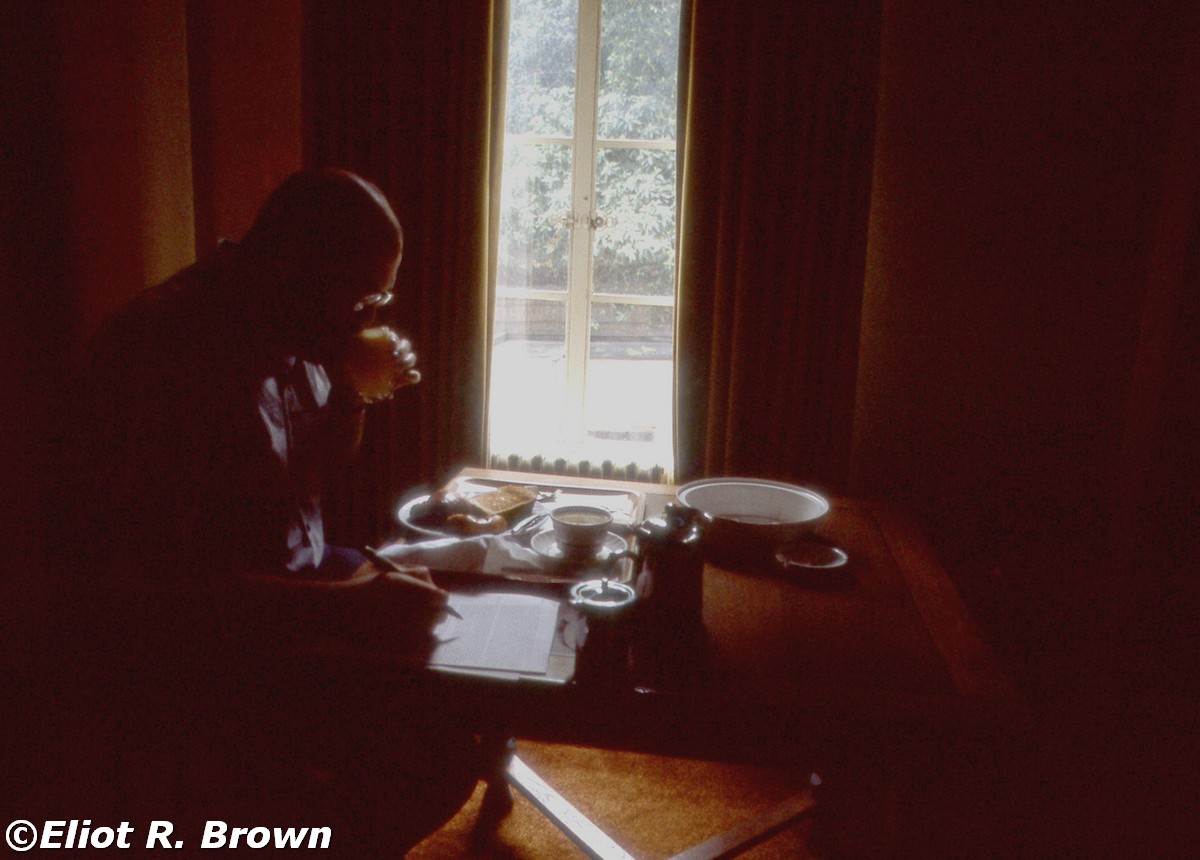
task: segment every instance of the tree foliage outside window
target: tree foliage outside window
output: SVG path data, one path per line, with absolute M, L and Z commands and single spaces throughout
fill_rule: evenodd
M 606 0 L 603 9 L 601 45 L 600 93 L 598 107 L 600 137 L 614 139 L 674 140 L 676 135 L 676 91 L 678 56 L 679 0 Z
M 671 471 L 671 406 L 676 194 L 676 101 L 680 0 L 512 0 L 489 420 L 491 453 L 656 465 Z
M 671 295 L 675 232 L 675 155 L 673 149 L 604 148 L 604 141 L 674 141 L 676 130 L 675 92 L 678 45 L 678 0 L 605 0 L 603 7 L 599 90 L 597 107 L 599 148 L 596 167 L 597 211 L 606 221 L 598 232 L 595 253 L 596 291 L 635 295 Z M 513 17 L 524 25 L 514 29 L 510 46 L 506 128 L 508 134 L 560 138 L 564 143 L 509 144 L 504 167 L 506 229 L 498 284 L 565 291 L 567 275 L 566 230 L 560 216 L 570 209 L 569 194 L 572 151 L 568 141 L 574 127 L 576 0 L 513 0 Z

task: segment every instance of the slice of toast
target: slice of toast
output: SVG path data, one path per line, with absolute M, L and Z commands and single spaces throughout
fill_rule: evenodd
M 528 511 L 532 506 L 538 495 L 536 488 L 517 485 L 504 485 L 491 492 L 472 497 L 469 502 L 482 513 L 489 516 L 499 514 L 511 522 L 514 517 Z

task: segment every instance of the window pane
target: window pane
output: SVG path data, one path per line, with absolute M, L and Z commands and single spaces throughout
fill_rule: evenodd
M 577 0 L 512 0 L 508 62 L 506 131 L 511 134 L 571 136 L 574 122 L 575 61 L 578 14 Z
M 598 113 L 598 137 L 610 139 L 676 139 L 676 101 L 680 0 L 604 0 L 602 10 L 601 39 L 601 64 Z
M 634 460 L 645 466 L 670 464 L 672 443 L 672 345 L 673 309 L 669 307 L 593 302 L 586 402 L 586 428 L 589 439 L 603 455 L 619 465 Z
M 490 437 L 492 450 L 529 456 L 561 447 L 562 417 L 566 413 L 565 299 L 523 299 L 498 297 L 496 305 L 496 325 L 493 343 L 490 400 Z
M 673 296 L 674 290 L 675 220 L 675 152 L 668 150 L 601 149 L 597 159 L 597 208 L 605 223 L 595 231 L 594 292 L 623 295 Z
M 501 237 L 499 253 L 498 288 L 525 287 L 563 291 L 567 288 L 570 232 L 562 216 L 570 211 L 571 149 L 569 145 L 526 144 L 509 141 L 505 148 L 501 202 Z
M 680 0 L 511 0 L 507 109 L 489 412 L 489 443 L 492 455 L 534 457 L 601 464 L 673 467 L 672 353 L 675 239 L 675 136 Z M 577 139 L 576 119 L 589 135 Z

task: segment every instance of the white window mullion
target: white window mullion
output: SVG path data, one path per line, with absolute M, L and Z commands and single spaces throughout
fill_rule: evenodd
M 568 412 L 565 419 L 567 439 L 582 439 L 585 435 L 585 409 L 587 368 L 590 339 L 590 299 L 592 276 L 592 230 L 590 224 L 594 197 L 596 106 L 599 66 L 600 0 L 581 0 L 579 14 L 579 33 L 577 43 L 575 128 L 572 191 L 573 219 L 570 259 L 570 281 L 568 290 L 566 351 L 567 357 Z
M 666 151 L 673 151 L 677 148 L 675 141 L 631 139 L 607 139 L 601 138 L 597 140 L 597 145 L 605 148 L 622 149 L 632 149 Z

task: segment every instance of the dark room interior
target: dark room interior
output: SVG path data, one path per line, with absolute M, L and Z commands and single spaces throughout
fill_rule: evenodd
M 883 500 L 916 520 L 1027 710 L 1029 730 L 982 753 L 1003 774 L 971 801 L 971 765 L 960 765 L 906 838 L 903 856 L 1196 856 L 1195 692 L 1200 556 L 1200 17 L 1193 2 L 978 4 L 939 0 L 716 2 L 692 0 L 688 140 L 681 220 L 679 346 L 680 455 L 675 480 L 737 473 L 816 486 L 834 495 Z M 409 3 L 199 0 L 9 3 L 0 26 L 3 163 L 3 430 L 6 539 L 2 580 L 3 674 L 13 763 L 36 749 L 42 717 L 69 700 L 54 669 L 60 632 L 54 597 L 82 534 L 64 534 L 58 465 L 73 368 L 99 324 L 128 298 L 245 233 L 268 192 L 299 168 L 339 164 L 373 178 L 391 199 L 407 234 L 401 285 L 417 299 L 399 312 L 429 368 L 420 392 L 368 425 L 368 464 L 349 475 L 337 514 L 356 540 L 378 540 L 395 501 L 411 486 L 437 484 L 462 466 L 487 466 L 481 432 L 486 383 L 476 335 L 486 331 L 489 160 L 490 39 L 499 0 Z M 735 173 L 763 204 L 746 214 L 702 193 Z M 731 68 L 752 65 L 777 83 L 756 95 Z M 974 809 L 966 819 L 935 808 L 949 797 Z M 728 338 L 712 320 L 737 314 Z

